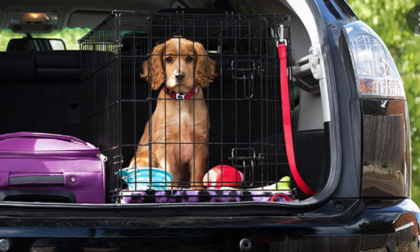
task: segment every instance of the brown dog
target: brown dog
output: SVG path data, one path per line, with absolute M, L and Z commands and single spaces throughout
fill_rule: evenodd
M 215 75 L 215 62 L 209 58 L 202 44 L 178 37 L 167 41 L 154 47 L 150 60 L 143 63 L 143 73 L 141 77 L 146 78 L 154 90 L 158 90 L 162 84 L 166 84 L 159 94 L 156 108 L 152 116 L 146 125 L 135 155 L 130 163 L 130 167 L 157 167 L 169 171 L 173 177 L 172 187 L 188 187 L 185 182 L 191 182 L 190 187 L 198 190 L 202 185 L 202 180 L 205 173 L 206 161 L 208 153 L 207 145 L 209 125 L 209 116 L 202 89 L 212 82 Z

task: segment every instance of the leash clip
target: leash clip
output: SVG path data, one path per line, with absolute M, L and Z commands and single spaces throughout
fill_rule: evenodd
M 287 47 L 287 41 L 284 37 L 284 25 L 282 24 L 280 24 L 278 29 L 277 30 L 278 40 L 276 41 L 277 47 L 280 44 L 284 43 Z

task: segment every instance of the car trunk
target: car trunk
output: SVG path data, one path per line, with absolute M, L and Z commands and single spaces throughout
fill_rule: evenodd
M 2 129 L 2 133 L 21 131 L 34 131 L 65 134 L 78 137 L 98 147 L 107 158 L 105 165 L 106 204 L 138 204 L 197 203 L 272 202 L 300 201 L 312 196 L 302 191 L 290 169 L 290 158 L 287 153 L 286 148 L 292 148 L 299 174 L 308 187 L 317 192 L 322 191 L 329 176 L 329 134 L 324 128 L 319 83 L 311 73 L 308 53 L 310 41 L 301 21 L 289 11 L 284 8 L 286 14 L 272 14 L 244 15 L 199 9 L 178 10 L 166 9 L 158 12 L 116 11 L 88 34 L 80 40 L 81 52 L 67 52 L 71 55 L 80 55 L 79 65 L 59 67 L 53 61 L 65 61 L 51 52 L 51 66 L 41 67 L 43 54 L 35 53 L 35 59 L 27 61 L 36 68 L 34 80 L 24 79 L 16 85 L 7 86 L 6 91 L 21 86 L 31 100 L 21 102 L 5 97 L 3 106 L 13 105 L 12 112 L 4 115 L 10 123 Z M 141 77 L 143 62 L 150 62 L 154 46 L 171 38 L 180 36 L 203 45 L 209 57 L 216 62 L 216 77 L 202 92 L 208 111 L 208 136 L 205 142 L 192 141 L 188 143 L 173 142 L 170 135 L 166 136 L 167 141 L 159 144 L 150 140 L 145 144 L 151 148 L 158 145 L 177 146 L 181 155 L 188 145 L 205 144 L 208 150 L 205 163 L 205 173 L 219 166 L 223 183 L 211 185 L 213 178 L 209 175 L 198 181 L 187 179 L 173 184 L 168 177 L 159 178 L 157 174 L 169 172 L 166 165 L 157 170 L 152 166 L 127 168 L 135 154 L 147 123 L 155 111 L 157 102 L 166 102 L 157 97 L 160 90 L 153 90 L 147 80 Z M 293 131 L 293 148 L 285 142 L 284 123 L 282 109 L 287 101 L 290 107 L 291 124 Z M 278 43 L 285 43 L 287 47 L 287 66 L 281 70 L 277 48 Z M 282 75 L 287 74 L 287 83 L 290 94 L 289 101 L 282 100 L 280 81 Z M 14 111 L 30 115 L 31 120 L 24 125 Z M 72 78 L 61 78 L 66 75 L 81 75 L 81 83 Z M 236 174 L 227 179 L 228 169 L 233 169 Z M 148 130 L 149 135 L 162 134 Z M 165 153 L 164 164 L 171 153 Z M 178 105 L 186 101 L 178 100 Z M 57 74 L 52 68 L 59 69 Z

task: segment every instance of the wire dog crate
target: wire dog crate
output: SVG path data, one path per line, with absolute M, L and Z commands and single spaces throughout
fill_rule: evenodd
M 149 195 L 154 197 L 153 202 L 163 202 L 169 198 L 174 202 L 184 202 L 188 194 L 193 198 L 205 197 L 208 201 L 252 200 L 254 196 L 270 196 L 269 191 L 278 191 L 273 186 L 285 182 L 283 189 L 287 195 L 289 169 L 284 147 L 279 78 L 279 62 L 276 44 L 281 27 L 290 49 L 289 32 L 289 16 L 283 15 L 189 14 L 171 11 L 154 13 L 115 11 L 110 17 L 80 40 L 83 73 L 82 78 L 84 136 L 86 140 L 100 147 L 102 153 L 108 157 L 107 168 L 107 189 L 110 194 L 117 195 L 118 201 L 129 202 L 136 192 L 138 202 L 151 202 Z M 143 62 L 149 62 L 149 73 L 155 46 L 173 38 L 182 38 L 202 44 L 208 55 L 195 55 L 208 57 L 216 62 L 216 77 L 203 91 L 203 98 L 191 98 L 204 100 L 208 111 L 208 135 L 205 143 L 208 153 L 205 163 L 205 172 L 221 164 L 222 181 L 218 188 L 209 187 L 211 176 L 206 176 L 203 181 L 186 180 L 175 183 L 166 176 L 158 183 L 154 181 L 159 172 L 168 172 L 165 166 L 155 169 L 151 166 L 126 168 L 134 157 L 145 128 L 156 109 L 157 103 L 163 98 L 158 98 L 160 90 L 153 90 L 146 79 L 141 77 Z M 148 129 L 149 140 L 146 144 L 150 151 L 158 144 L 194 145 L 198 142 L 173 142 L 158 143 L 152 141 L 152 135 L 161 133 L 151 131 L 152 126 Z M 228 167 L 236 170 L 233 181 L 223 179 L 224 170 Z M 142 170 L 136 168 L 145 168 L 147 182 L 137 180 Z M 195 151 L 193 147 L 184 150 Z M 193 126 L 192 131 L 198 130 Z

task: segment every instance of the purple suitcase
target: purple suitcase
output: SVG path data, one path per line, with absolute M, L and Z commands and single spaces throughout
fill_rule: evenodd
M 105 203 L 105 188 L 104 161 L 98 148 L 77 138 L 69 136 L 52 134 L 27 132 L 20 132 L 0 135 L 0 201 L 28 201 L 51 202 L 88 203 Z

